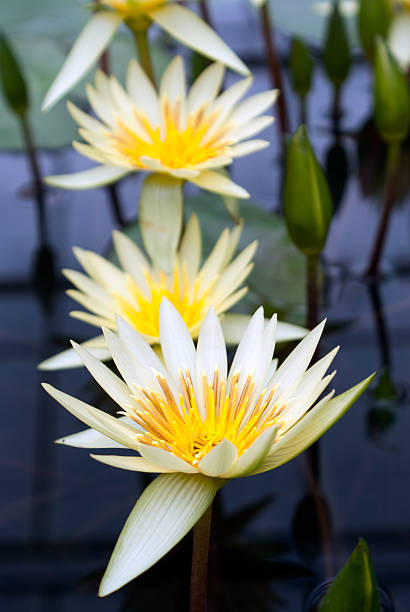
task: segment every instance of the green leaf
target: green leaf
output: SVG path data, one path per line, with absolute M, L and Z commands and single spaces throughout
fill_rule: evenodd
M 319 608 L 319 612 L 344 612 L 348 610 L 357 610 L 363 612 L 379 612 L 381 611 L 376 578 L 370 556 L 368 546 L 364 540 L 360 539 L 350 558 L 337 576 L 334 582 L 325 597 Z
M 375 66 L 374 89 L 374 115 L 377 128 L 382 138 L 388 141 L 400 141 L 407 137 L 410 123 L 410 98 L 407 77 L 399 65 L 385 42 L 379 36 L 376 41 L 374 62 Z
M 303 40 L 297 37 L 293 37 L 292 41 L 290 59 L 290 72 L 293 88 L 300 97 L 304 98 L 309 92 L 311 88 L 313 70 L 314 66 L 312 57 L 306 45 Z
M 323 57 L 324 67 L 330 80 L 336 87 L 340 87 L 348 76 L 351 65 L 351 57 L 348 37 L 344 20 L 340 13 L 338 3 L 334 3 L 327 29 Z
M 19 63 L 8 40 L 4 34 L 0 32 L 0 79 L 5 99 L 8 105 L 13 112 L 20 116 L 26 115 L 29 105 L 29 99 L 24 76 Z
M 362 47 L 369 60 L 373 61 L 375 40 L 377 36 L 386 37 L 389 30 L 393 15 L 392 8 L 392 3 L 388 0 L 360 0 L 360 4 L 358 22 L 359 35 Z
M 182 186 L 181 180 L 162 174 L 156 173 L 146 177 L 141 190 L 139 205 L 139 225 L 145 249 L 154 263 L 164 270 L 170 272 L 173 268 L 174 260 L 182 229 L 182 213 L 183 209 Z
M 122 530 L 101 583 L 99 594 L 105 596 L 118 589 L 151 567 L 179 542 L 198 521 L 210 505 L 217 491 L 224 483 L 223 481 L 198 474 L 197 475 L 180 474 L 163 474 L 156 478 L 145 490 L 136 503 Z
M 290 235 L 297 248 L 307 255 L 316 255 L 320 254 L 325 244 L 332 216 L 332 201 L 330 191 L 323 171 L 317 160 L 309 140 L 306 128 L 302 125 L 297 131 L 289 144 L 287 154 L 287 163 L 283 196 L 285 221 Z

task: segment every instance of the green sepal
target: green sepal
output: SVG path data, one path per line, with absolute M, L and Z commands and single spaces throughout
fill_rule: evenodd
M 374 113 L 376 125 L 381 137 L 387 141 L 402 141 L 408 134 L 410 122 L 410 102 L 409 87 L 406 76 L 384 41 L 379 36 L 376 41 L 374 63 L 375 68 L 374 85 Z
M 363 539 L 359 539 L 358 543 L 351 556 L 336 578 L 319 607 L 319 612 L 342 612 L 355 610 L 365 612 L 381 612 L 380 603 L 376 578 L 369 551 L 367 544 Z
M 25 115 L 29 107 L 29 99 L 25 80 L 19 63 L 7 38 L 4 33 L 0 33 L 0 79 L 5 99 L 11 110 L 19 116 Z
M 318 162 L 310 143 L 306 128 L 301 126 L 290 141 L 287 151 L 287 162 L 283 198 L 285 220 L 289 234 L 297 248 L 306 255 L 319 255 L 324 248 L 332 216 L 332 200 L 328 184 L 323 171 Z
M 359 9 L 358 22 L 359 37 L 361 42 L 362 47 L 368 59 L 373 62 L 375 40 L 378 35 L 386 39 L 393 16 L 392 5 L 391 0 L 361 0 Z
M 298 37 L 293 37 L 291 45 L 290 62 L 290 74 L 293 88 L 298 95 L 303 98 L 308 94 L 311 88 L 313 71 L 314 65 L 312 57 L 305 43 Z
M 351 57 L 349 41 L 344 20 L 339 10 L 337 3 L 335 3 L 328 24 L 323 55 L 323 59 L 324 67 L 328 76 L 329 80 L 333 83 L 335 87 L 340 87 L 348 76 L 351 65 Z

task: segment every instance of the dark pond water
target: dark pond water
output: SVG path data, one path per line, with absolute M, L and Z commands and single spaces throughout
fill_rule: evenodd
M 189 570 L 189 538 L 154 569 L 129 587 L 103 601 L 96 597 L 97 584 L 122 525 L 145 483 L 141 477 L 97 464 L 88 458 L 87 452 L 53 445 L 52 440 L 82 427 L 40 389 L 43 380 L 110 411 L 110 404 L 91 383 L 88 375 L 81 371 L 38 373 L 36 363 L 60 349 L 66 337 L 84 339 L 92 334 L 88 327 L 67 317 L 72 303 L 65 296 L 61 277 L 47 308 L 29 282 L 36 248 L 35 216 L 32 203 L 20 194 L 29 177 L 22 155 L 0 154 L 1 213 L 0 270 L 0 340 L 2 416 L 0 455 L 2 478 L 0 510 L 0 609 L 8 612 L 156 610 L 184 611 Z M 340 343 L 335 390 L 342 391 L 373 371 L 385 372 L 385 394 L 372 388 L 320 442 L 318 490 L 326 506 L 331 529 L 331 574 L 341 567 L 360 536 L 368 541 L 380 585 L 391 594 L 397 612 L 410 609 L 410 457 L 409 366 L 410 360 L 409 193 L 395 210 L 383 262 L 384 275 L 377 284 L 368 284 L 359 277 L 367 259 L 380 212 L 380 194 L 373 191 L 381 177 L 373 154 L 379 150 L 370 137 L 359 142 L 370 142 L 359 174 L 357 139 L 350 136 L 363 130 L 371 108 L 371 77 L 365 64 L 356 63 L 343 93 L 341 131 L 348 134 L 340 139 L 349 170 L 342 198 L 336 212 L 324 258 L 324 296 L 322 311 L 330 320 L 321 351 Z M 306 456 L 269 473 L 231 483 L 223 492 L 218 507 L 216 526 L 220 547 L 213 552 L 212 602 L 215 610 L 300 611 L 307 594 L 324 579 L 323 556 Z M 104 191 L 52 194 L 48 200 L 49 231 L 58 267 L 75 266 L 70 247 L 74 244 L 103 252 L 114 223 Z M 273 143 L 270 149 L 236 163 L 234 175 L 266 208 L 276 208 L 280 200 L 280 165 L 276 131 L 265 134 Z M 334 143 L 329 112 L 333 94 L 319 66 L 309 104 L 309 121 L 312 138 L 324 164 Z M 256 72 L 255 90 L 262 90 L 269 83 L 254 33 L 255 24 L 239 21 L 230 29 L 225 14 L 224 31 Z M 67 172 L 82 167 L 83 160 L 69 151 L 41 154 L 43 173 Z M 135 215 L 135 182 L 127 181 L 121 187 L 126 218 Z M 344 159 L 333 148 L 337 180 L 342 176 Z M 294 129 L 297 125 L 298 105 L 287 90 Z M 288 41 L 280 39 L 281 49 L 285 57 Z

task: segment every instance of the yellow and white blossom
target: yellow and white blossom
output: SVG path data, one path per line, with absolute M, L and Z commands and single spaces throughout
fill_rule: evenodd
M 309 368 L 324 326 L 324 321 L 304 338 L 277 370 L 273 356 L 276 333 L 276 315 L 266 324 L 261 307 L 253 316 L 239 345 L 229 372 L 223 332 L 215 309 L 210 309 L 201 327 L 197 348 L 182 318 L 165 297 L 161 304 L 159 322 L 163 363 L 139 333 L 120 317 L 117 321 L 117 333 L 104 329 L 106 340 L 121 377 L 117 376 L 80 345 L 74 347 L 93 377 L 120 407 L 121 419 L 115 418 L 48 385 L 45 389 L 70 412 L 92 428 L 58 441 L 69 445 L 93 448 L 116 448 L 120 445 L 137 452 L 140 456 L 108 455 L 91 455 L 97 460 L 117 468 L 161 474 L 142 494 L 124 527 L 101 584 L 100 595 L 104 596 L 116 590 L 150 567 L 172 548 L 199 519 L 211 503 L 216 491 L 231 479 L 260 473 L 278 467 L 303 451 L 314 442 L 338 420 L 369 384 L 370 378 L 333 399 L 333 391 L 317 401 L 336 373 L 325 375 L 337 352 L 337 347 Z
M 251 138 L 273 122 L 272 115 L 260 115 L 273 106 L 278 91 L 272 90 L 254 95 L 240 102 L 253 81 L 251 77 L 239 81 L 218 96 L 224 75 L 224 66 L 216 62 L 204 70 L 187 93 L 183 60 L 177 56 L 165 70 L 158 93 L 136 60 L 130 62 L 127 75 L 127 91 L 115 79 L 97 71 L 94 87 L 88 84 L 87 96 L 97 118 L 85 113 L 70 103 L 69 110 L 80 127 L 79 132 L 86 143 L 73 143 L 77 151 L 100 164 L 92 169 L 73 174 L 47 177 L 46 183 L 68 189 L 87 189 L 110 183 L 132 172 L 141 171 L 164 173 L 176 178 L 185 180 L 210 191 L 238 197 L 248 197 L 248 193 L 218 170 L 232 163 L 235 158 L 244 156 L 269 146 L 268 142 Z
M 170 272 L 166 272 L 151 262 L 133 240 L 117 230 L 113 234 L 114 244 L 120 268 L 92 251 L 75 248 L 74 253 L 87 274 L 72 270 L 64 270 L 64 274 L 76 288 L 67 291 L 68 295 L 85 307 L 88 311 L 72 311 L 71 316 L 98 327 L 104 326 L 112 330 L 116 330 L 116 316 L 120 316 L 151 344 L 159 344 L 159 312 L 162 299 L 167 298 L 179 312 L 194 339 L 198 337 L 200 327 L 210 307 L 214 308 L 218 315 L 223 317 L 222 322 L 226 340 L 230 345 L 238 343 L 249 320 L 248 316 L 226 312 L 246 294 L 248 288 L 241 286 L 253 268 L 252 260 L 257 247 L 256 241 L 250 244 L 233 259 L 242 230 L 241 224 L 232 230 L 224 229 L 208 258 L 201 264 L 201 231 L 197 218 L 194 214 L 188 223 Z M 46 370 L 75 367 L 82 364 L 74 350 L 70 349 L 46 360 L 39 367 Z M 291 324 L 279 323 L 279 342 L 299 339 L 305 335 L 306 329 Z M 86 347 L 101 359 L 108 359 L 112 356 L 102 335 L 85 343 Z
M 48 110 L 66 94 L 88 71 L 101 55 L 122 23 L 129 25 L 131 29 L 143 29 L 154 23 L 179 41 L 209 58 L 220 62 L 238 72 L 245 75 L 249 74 L 249 70 L 223 40 L 194 12 L 172 0 L 106 0 L 95 5 L 96 10 L 74 44 L 65 62 L 47 94 L 43 104 L 43 110 Z

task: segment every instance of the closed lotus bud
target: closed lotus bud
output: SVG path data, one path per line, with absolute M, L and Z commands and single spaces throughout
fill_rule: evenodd
M 292 41 L 290 59 L 290 72 L 293 88 L 298 95 L 303 98 L 308 94 L 311 88 L 313 68 L 314 64 L 310 53 L 305 43 L 299 37 L 294 37 Z
M 344 20 L 336 2 L 329 20 L 326 36 L 323 58 L 324 66 L 328 77 L 335 87 L 340 87 L 347 77 L 350 70 L 351 62 L 351 58 L 349 42 Z
M 27 112 L 29 103 L 26 84 L 19 64 L 5 35 L 0 33 L 0 80 L 4 94 L 5 99 L 12 111 L 21 116 Z
M 409 87 L 406 77 L 385 42 L 380 37 L 376 40 L 375 53 L 374 101 L 374 113 L 377 128 L 382 138 L 388 141 L 401 141 L 406 137 L 409 130 L 410 118 L 410 106 Z
M 391 0 L 361 0 L 359 10 L 358 23 L 359 35 L 363 50 L 370 61 L 373 61 L 375 40 L 377 36 L 381 36 L 382 38 L 386 38 L 393 17 L 393 13 Z
M 328 184 L 323 171 L 319 164 L 309 141 L 308 135 L 305 127 L 301 126 L 297 131 L 288 145 L 287 156 L 287 164 L 284 187 L 284 216 L 290 236 L 298 249 L 306 255 L 319 255 L 324 248 L 332 216 L 332 200 Z

